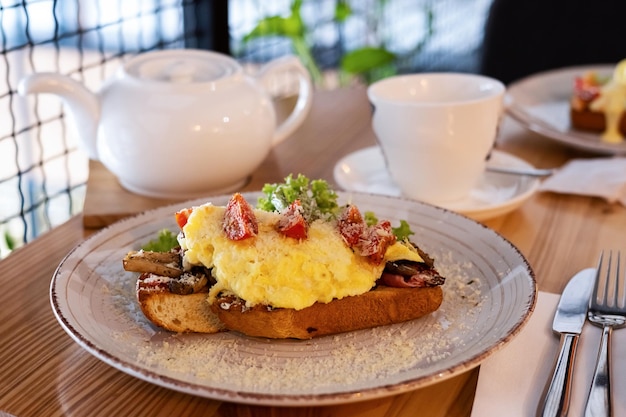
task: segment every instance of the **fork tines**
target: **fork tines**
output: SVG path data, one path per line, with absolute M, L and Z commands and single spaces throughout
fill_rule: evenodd
M 610 250 L 605 273 L 602 272 L 604 259 L 604 253 L 601 254 L 598 264 L 593 294 L 590 300 L 588 312 L 588 319 L 592 324 L 602 327 L 602 334 L 593 377 L 585 408 L 585 417 L 592 416 L 612 416 L 611 374 L 611 366 L 610 362 L 611 354 L 611 334 L 613 329 L 624 327 L 626 323 L 626 307 L 623 300 L 624 294 L 624 283 L 625 277 L 621 270 L 620 260 L 621 256 L 618 250 L 615 268 L 613 268 L 613 252 Z
M 620 314 L 625 306 L 624 295 L 626 275 L 623 274 L 621 268 L 621 255 L 620 251 L 616 251 L 616 260 L 613 259 L 613 251 L 609 250 L 606 262 L 606 268 L 603 268 L 605 252 L 603 251 L 600 255 L 597 268 L 596 277 L 594 285 L 593 294 L 590 300 L 590 309 L 602 308 L 603 310 L 616 308 Z M 618 277 L 614 280 L 612 277 Z

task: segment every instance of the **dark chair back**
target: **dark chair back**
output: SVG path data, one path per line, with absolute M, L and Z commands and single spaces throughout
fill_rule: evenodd
M 507 84 L 529 75 L 546 70 L 578 65 L 615 63 L 626 58 L 626 0 L 601 0 L 593 2 L 588 0 L 493 0 L 486 22 L 480 67 L 480 73 L 497 78 Z

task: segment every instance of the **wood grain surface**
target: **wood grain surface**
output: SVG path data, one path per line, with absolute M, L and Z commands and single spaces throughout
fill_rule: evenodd
M 100 163 L 92 162 L 84 214 L 75 217 L 0 261 L 0 280 L 4 289 L 0 294 L 0 410 L 19 417 L 44 416 L 343 416 L 470 416 L 479 370 L 475 369 L 432 386 L 396 396 L 357 403 L 333 406 L 291 408 L 252 406 L 211 400 L 182 394 L 147 383 L 114 369 L 87 353 L 65 333 L 56 320 L 49 304 L 50 280 L 58 264 L 72 248 L 96 229 L 123 217 L 167 203 L 167 201 L 147 199 L 125 192 Z M 484 223 L 511 241 L 526 256 L 534 270 L 541 290 L 560 293 L 568 277 L 580 269 L 594 265 L 600 249 L 623 247 L 626 228 L 626 210 L 622 206 L 609 204 L 597 198 L 541 193 L 531 198 L 519 210 Z M 245 190 L 258 190 L 263 183 L 281 181 L 287 174 L 300 172 L 312 178 L 323 178 L 333 182 L 332 171 L 336 162 L 347 153 L 374 144 L 375 140 L 370 125 L 370 109 L 363 88 L 316 93 L 313 110 L 305 124 L 289 139 L 276 147 L 252 176 Z M 527 131 L 510 120 L 505 118 L 498 141 L 498 148 L 519 156 L 539 167 L 557 167 L 571 158 L 592 156 L 563 146 Z

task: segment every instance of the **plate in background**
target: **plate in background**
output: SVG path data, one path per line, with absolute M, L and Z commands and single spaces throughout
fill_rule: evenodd
M 615 65 L 585 66 L 571 67 L 543 72 L 527 77 L 515 82 L 508 86 L 505 98 L 505 106 L 508 114 L 530 130 L 569 146 L 594 153 L 617 155 L 626 154 L 626 142 L 619 144 L 604 143 L 601 139 L 601 134 L 573 129 L 570 122 L 569 103 L 573 90 L 575 77 L 581 75 L 590 70 L 597 71 L 600 76 L 611 76 Z

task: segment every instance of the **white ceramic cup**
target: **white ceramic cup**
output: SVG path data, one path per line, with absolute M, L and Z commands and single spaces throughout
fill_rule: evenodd
M 494 143 L 503 107 L 504 86 L 500 81 L 484 76 L 460 73 L 422 73 L 389 77 L 373 84 L 368 89 L 368 96 L 373 108 L 373 128 L 383 152 L 390 175 L 405 196 L 434 204 L 443 204 L 466 198 L 479 181 L 485 169 L 487 156 Z

